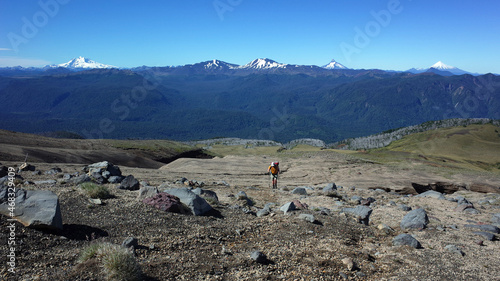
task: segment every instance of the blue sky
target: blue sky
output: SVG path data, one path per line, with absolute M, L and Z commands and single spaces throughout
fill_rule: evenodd
M 392 0 L 374 1 L 338 0 L 318 1 L 280 0 L 274 1 L 252 0 L 191 0 L 177 1 L 159 0 L 155 1 L 109 0 L 40 0 L 34 1 L 0 0 L 0 66 L 35 66 L 63 63 L 81 55 L 96 61 L 121 67 L 183 65 L 214 59 L 242 65 L 256 58 L 270 58 L 282 63 L 313 65 L 326 65 L 332 58 L 350 68 L 372 68 L 404 70 L 414 67 L 427 67 L 438 61 L 472 72 L 484 73 L 489 72 L 500 73 L 500 1 L 464 1 Z

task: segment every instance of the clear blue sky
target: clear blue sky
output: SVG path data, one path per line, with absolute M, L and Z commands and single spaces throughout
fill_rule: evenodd
M 270 58 L 282 63 L 313 65 L 326 65 L 332 58 L 350 68 L 372 68 L 404 70 L 414 67 L 427 67 L 438 61 L 472 72 L 487 73 L 500 73 L 500 1 L 476 1 L 384 0 L 380 1 L 342 0 L 266 0 L 159 0 L 155 1 L 111 0 L 38 0 L 34 1 L 0 0 L 0 66 L 37 66 L 67 62 L 74 57 L 83 56 L 99 62 L 121 67 L 183 65 L 214 59 L 242 65 L 256 58 Z

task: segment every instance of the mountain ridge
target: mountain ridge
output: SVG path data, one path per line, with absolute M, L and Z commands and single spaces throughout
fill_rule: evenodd
M 17 71 L 32 72 L 57 69 L 58 67 L 62 71 L 66 69 L 73 71 L 79 71 L 91 69 L 117 68 L 122 69 L 129 69 L 133 70 L 158 68 L 167 69 L 190 68 L 196 68 L 202 64 L 207 71 L 222 70 L 245 71 L 268 71 L 273 70 L 298 71 L 313 71 L 320 72 L 324 70 L 366 70 L 364 69 L 352 69 L 332 59 L 330 63 L 322 66 L 312 65 L 301 65 L 281 63 L 268 58 L 261 58 L 255 59 L 243 65 L 225 62 L 217 59 L 191 64 L 175 66 L 167 66 L 153 67 L 149 66 L 131 67 L 118 67 L 100 63 L 81 56 L 73 59 L 65 63 L 49 65 L 42 67 L 0 67 L 0 72 Z M 439 61 L 432 66 L 425 68 L 413 68 L 403 71 L 393 70 L 373 69 L 388 72 L 408 72 L 414 74 L 418 74 L 430 71 L 440 75 L 442 70 L 444 75 L 448 76 L 450 72 L 454 75 L 472 74 L 470 75 L 482 75 L 478 73 L 472 73 L 453 66 L 446 65 L 441 61 Z

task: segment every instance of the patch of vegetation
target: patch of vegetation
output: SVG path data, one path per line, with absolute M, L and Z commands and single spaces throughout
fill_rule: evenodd
M 97 199 L 106 199 L 110 197 L 111 195 L 107 187 L 102 185 L 99 185 L 95 183 L 91 182 L 86 182 L 81 184 L 80 183 L 80 187 L 90 198 Z
M 128 249 L 122 246 L 105 242 L 103 243 L 94 243 L 83 249 L 78 260 L 79 263 L 84 263 L 93 260 L 97 260 L 103 271 L 106 277 L 106 280 L 129 281 L 141 280 L 141 275 L 142 275 L 140 267 L 133 253 Z

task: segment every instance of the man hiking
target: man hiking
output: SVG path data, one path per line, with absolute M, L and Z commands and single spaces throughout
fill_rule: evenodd
M 280 170 L 279 169 L 279 162 L 272 162 L 270 166 L 268 168 L 268 172 L 270 173 L 273 189 L 276 189 L 277 187 L 277 181 Z

